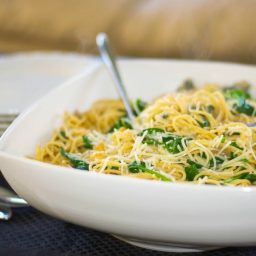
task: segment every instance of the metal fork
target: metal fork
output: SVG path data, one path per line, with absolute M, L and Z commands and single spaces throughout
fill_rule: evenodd
M 0 186 L 0 193 L 1 191 L 0 200 L 0 220 L 9 220 L 12 216 L 12 212 L 11 207 L 14 207 L 27 206 L 27 205 L 26 201 L 20 198 L 16 195 L 10 191 Z M 18 115 L 17 113 L 9 113 L 11 114 L 5 113 L 0 113 L 0 138 L 4 132 L 10 125 L 15 119 Z
M 13 192 L 8 189 L 5 188 L 0 186 L 0 220 L 9 220 L 12 216 L 12 209 L 10 208 L 17 207 L 24 207 L 28 206 L 27 202 L 18 196 Z

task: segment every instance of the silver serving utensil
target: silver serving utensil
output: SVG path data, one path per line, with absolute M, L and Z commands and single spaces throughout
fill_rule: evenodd
M 5 220 L 5 221 L 9 220 L 12 216 L 12 212 L 11 208 L 4 206 L 0 206 L 0 220 Z
M 10 219 L 12 215 L 12 211 L 9 207 L 23 207 L 28 206 L 27 202 L 23 199 L 17 196 L 16 194 L 9 190 L 5 188 L 0 186 L 0 219 L 4 220 L 8 220 Z M 19 114 L 14 113 L 8 114 L 10 113 L 1 113 L 0 116 L 0 137 L 8 127 L 14 120 L 18 115 Z
M 28 205 L 28 204 L 25 200 L 21 198 L 11 191 L 3 187 L 0 187 L 0 210 L 2 206 L 3 207 L 27 207 Z
M 117 66 L 114 54 L 111 51 L 110 46 L 107 35 L 105 33 L 101 33 L 97 35 L 96 39 L 96 43 L 98 47 L 101 57 L 104 63 L 111 75 L 114 82 L 116 86 L 117 91 L 123 102 L 129 119 L 132 121 L 134 120 L 134 116 L 131 105 L 130 104 L 129 99 L 118 69 Z

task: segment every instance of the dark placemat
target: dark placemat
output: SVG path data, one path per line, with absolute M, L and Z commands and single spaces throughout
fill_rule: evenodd
M 45 255 L 49 256 L 56 255 L 83 255 L 104 256 L 113 255 L 133 256 L 137 255 L 148 256 L 182 255 L 197 256 L 232 256 L 236 255 L 243 256 L 256 256 L 256 247 L 236 248 L 226 248 L 218 250 L 201 253 L 180 254 L 174 253 L 167 253 L 159 252 L 143 249 L 130 245 L 118 240 L 107 234 L 88 229 L 64 222 L 48 216 L 30 207 L 28 208 L 22 208 L 14 210 L 13 218 L 9 222 L 0 221 L 0 256 L 8 255 L 27 256 L 38 256 Z M 0 179 L 0 185 L 8 186 L 1 176 Z

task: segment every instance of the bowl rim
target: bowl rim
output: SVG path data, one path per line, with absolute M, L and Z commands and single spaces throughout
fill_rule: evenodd
M 5 152 L 2 148 L 5 143 L 8 142 L 9 135 L 16 126 L 19 123 L 37 106 L 47 99 L 51 94 L 55 94 L 59 90 L 61 90 L 76 81 L 96 70 L 103 67 L 102 63 L 96 59 L 87 70 L 69 79 L 63 83 L 49 91 L 47 94 L 31 105 L 19 115 L 3 134 L 0 139 L 0 156 L 15 161 L 35 167 L 45 168 L 54 172 L 61 172 L 73 175 L 81 175 L 87 177 L 97 177 L 97 179 L 101 179 L 108 183 L 110 180 L 122 182 L 125 184 L 143 184 L 146 186 L 158 188 L 186 189 L 217 191 L 227 192 L 256 193 L 256 186 L 241 187 L 237 186 L 217 186 L 206 184 L 197 184 L 186 182 L 166 182 L 155 180 L 138 179 L 131 177 L 93 172 L 83 171 L 70 167 L 61 166 L 43 162 L 23 156 L 20 156 Z M 177 64 L 203 65 L 216 66 L 234 66 L 243 68 L 256 69 L 255 65 L 236 63 L 215 61 L 193 60 L 168 59 L 148 58 L 136 58 L 132 59 L 121 59 L 120 62 L 133 62 L 140 63 L 146 62 L 155 63 L 159 62 Z

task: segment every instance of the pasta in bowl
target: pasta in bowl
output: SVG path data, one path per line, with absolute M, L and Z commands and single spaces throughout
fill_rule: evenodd
M 98 100 L 86 112 L 65 113 L 63 126 L 55 130 L 50 141 L 43 146 L 37 146 L 35 159 L 45 162 L 72 167 L 83 170 L 95 172 L 171 182 L 191 182 L 199 184 L 232 185 L 240 185 L 245 186 L 254 184 L 256 180 L 256 158 L 255 154 L 256 140 L 256 129 L 246 125 L 256 121 L 256 101 L 252 99 L 250 92 L 250 85 L 246 82 L 239 82 L 226 86 L 220 86 L 216 84 L 207 84 L 197 89 L 192 80 L 187 80 L 182 83 L 177 92 L 165 94 L 147 103 L 138 98 L 134 103 L 133 108 L 134 113 L 137 117 L 133 123 L 129 121 L 121 100 Z
M 254 128 L 248 128 L 246 124 L 254 121 L 255 67 L 229 64 L 185 61 L 127 60 L 119 62 L 125 82 L 128 86 L 131 99 L 142 98 L 134 102 L 134 110 L 138 114 L 136 119 L 132 124 L 127 119 L 121 102 L 112 98 L 117 98 L 111 79 L 104 67 L 97 63 L 85 72 L 55 89 L 18 117 L 1 138 L 0 143 L 0 169 L 12 188 L 32 206 L 47 214 L 72 223 L 112 234 L 132 244 L 157 250 L 186 252 L 206 250 L 226 246 L 247 246 L 256 244 L 256 207 L 253 203 L 256 196 L 256 189 L 254 185 Z M 182 83 L 188 77 L 194 81 L 195 89 L 190 82 Z M 249 90 L 248 85 L 241 80 L 247 81 L 252 85 Z M 177 90 L 180 84 L 187 85 Z M 227 91 L 218 85 L 227 86 Z M 201 185 L 193 183 L 206 183 Z

